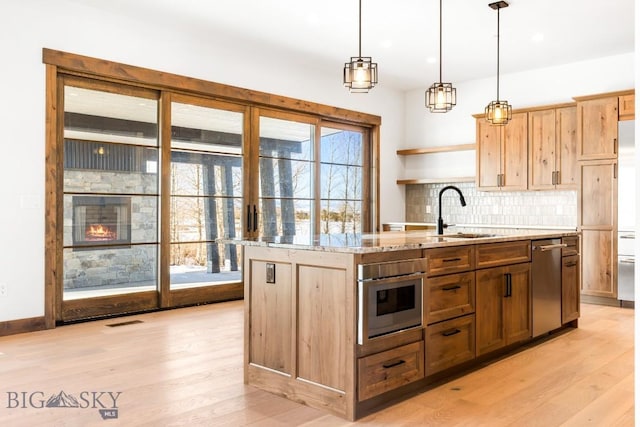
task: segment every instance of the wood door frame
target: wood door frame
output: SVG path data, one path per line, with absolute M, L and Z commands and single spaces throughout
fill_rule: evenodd
M 44 300 L 44 324 L 47 329 L 54 328 L 57 319 L 61 318 L 62 295 L 58 290 L 62 282 L 62 238 L 63 206 L 61 202 L 63 165 L 62 150 L 63 130 L 60 125 L 64 117 L 62 76 L 77 76 L 107 83 L 119 83 L 128 86 L 159 91 L 161 109 L 166 108 L 165 91 L 242 104 L 247 107 L 250 115 L 254 107 L 265 107 L 285 112 L 310 115 L 333 122 L 355 125 L 369 129 L 372 147 L 372 165 L 376 172 L 372 173 L 371 194 L 376 199 L 371 201 L 372 229 L 379 230 L 379 146 L 381 117 L 374 115 L 316 103 L 207 81 L 50 49 L 42 48 L 42 58 L 46 68 L 45 91 L 46 108 L 45 161 L 45 263 Z M 196 303 L 194 292 L 170 291 L 159 304 L 184 305 Z M 242 283 L 229 285 L 222 295 L 242 297 Z M 251 124 L 246 122 L 244 130 L 250 139 L 254 138 Z M 161 140 L 171 134 L 169 129 L 159 129 Z M 250 143 L 244 158 L 252 156 Z M 167 209 L 161 199 L 160 213 Z M 245 192 L 245 197 L 252 195 Z M 149 299 L 144 295 L 143 300 Z

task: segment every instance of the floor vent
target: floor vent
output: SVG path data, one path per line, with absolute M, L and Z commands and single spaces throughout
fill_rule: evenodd
M 112 327 L 116 327 L 134 324 L 143 323 L 143 321 L 139 320 L 132 320 L 130 321 L 120 322 L 118 323 L 108 324 L 105 326 Z

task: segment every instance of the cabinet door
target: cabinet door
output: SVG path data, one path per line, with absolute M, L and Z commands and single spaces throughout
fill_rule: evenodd
M 251 260 L 250 272 L 251 276 L 250 287 L 250 299 L 251 303 L 250 315 L 249 363 L 286 373 L 291 373 L 291 340 L 292 326 L 291 309 L 292 304 L 291 295 L 291 265 L 283 263 L 268 263 L 263 261 Z M 267 264 L 271 264 L 275 273 L 275 283 L 267 283 Z
M 578 180 L 577 149 L 577 130 L 576 107 L 564 107 L 556 110 L 556 168 L 557 172 L 556 183 L 556 188 L 561 189 L 576 189 Z
M 531 329 L 531 318 L 530 285 L 530 263 L 524 263 L 506 267 L 506 272 L 509 276 L 509 282 L 508 297 L 504 298 L 504 314 L 505 344 L 507 345 L 530 338 L 532 334 Z
M 613 160 L 596 160 L 594 161 L 584 161 L 580 163 L 580 177 L 581 183 L 580 190 L 578 194 L 579 202 L 578 223 L 580 227 L 594 227 L 611 229 L 617 220 L 617 161 Z
M 635 94 L 630 94 L 626 95 L 619 96 L 619 120 L 635 120 Z
M 296 273 L 298 298 L 297 327 L 297 348 L 296 354 L 297 376 L 304 381 L 318 384 L 342 391 L 346 390 L 350 383 L 347 374 L 348 364 L 353 362 L 348 358 L 348 351 L 346 347 L 350 341 L 351 331 L 347 315 L 350 304 L 354 304 L 348 280 L 348 275 L 345 269 L 320 265 L 311 265 L 318 256 L 310 252 L 306 265 L 298 264 Z
M 554 109 L 529 112 L 529 189 L 536 190 L 554 189 L 555 185 L 555 173 L 557 169 L 556 162 L 556 114 Z
M 528 112 L 513 114 L 512 119 L 504 128 L 504 132 L 502 146 L 502 156 L 501 160 L 503 177 L 502 188 L 509 191 L 518 190 L 527 190 L 528 172 L 527 174 L 528 164 L 527 158 L 528 156 Z
M 580 310 L 580 306 L 579 289 L 580 285 L 579 280 L 579 258 L 577 254 L 572 256 L 566 256 L 562 258 L 562 325 L 579 318 Z
M 476 271 L 476 353 L 478 356 L 498 349 L 505 345 L 505 340 L 503 320 L 504 314 L 503 301 L 507 291 L 506 267 L 498 267 Z
M 483 118 L 476 119 L 477 140 L 476 155 L 477 163 L 476 178 L 477 188 L 484 190 L 499 190 L 500 186 L 500 177 L 501 171 L 500 166 L 502 130 L 503 126 L 492 125 Z
M 595 99 L 578 102 L 577 109 L 578 149 L 578 160 L 601 159 L 617 158 L 617 147 L 618 97 L 612 97 Z
M 617 240 L 614 232 L 609 230 L 594 230 L 582 229 L 581 246 L 581 257 L 582 285 L 581 292 L 585 295 L 617 299 L 617 257 L 612 255 L 618 251 L 614 246 Z

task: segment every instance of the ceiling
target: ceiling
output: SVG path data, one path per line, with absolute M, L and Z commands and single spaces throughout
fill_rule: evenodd
M 284 64 L 295 63 L 337 75 L 341 80 L 342 68 L 349 57 L 358 55 L 358 0 L 134 0 L 72 0 L 98 10 L 156 23 L 171 31 L 192 33 L 195 37 L 228 43 L 236 43 L 241 54 L 253 51 L 268 52 Z M 507 0 L 510 5 L 500 11 L 500 73 L 507 73 L 545 67 L 634 51 L 634 0 Z M 380 84 L 404 90 L 426 87 L 438 79 L 439 31 L 438 16 L 439 0 L 362 0 L 362 56 L 370 56 L 378 63 Z M 497 12 L 490 8 L 488 0 L 443 0 L 443 82 L 456 82 L 496 76 L 496 48 Z

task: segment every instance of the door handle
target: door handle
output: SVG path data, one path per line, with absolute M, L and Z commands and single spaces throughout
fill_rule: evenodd
M 442 290 L 445 291 L 451 291 L 456 290 L 461 288 L 461 286 L 459 285 L 453 285 L 455 286 L 443 287 Z
M 451 330 L 445 331 L 441 333 L 442 336 L 447 337 L 455 335 L 461 332 L 461 330 L 456 328 Z
M 258 227 L 258 217 L 256 205 L 254 203 L 253 208 L 253 230 L 254 232 L 257 231 Z
M 504 274 L 505 282 L 505 292 L 504 297 L 506 298 L 510 296 L 509 291 L 509 273 L 505 273 L 507 274 Z
M 383 364 L 383 368 L 387 369 L 404 364 L 405 363 L 407 363 L 403 360 L 399 360 L 393 363 L 387 364 Z
M 246 221 L 247 227 L 247 232 L 250 233 L 251 231 L 251 206 L 249 205 L 247 205 L 247 217 Z
M 547 245 L 533 246 L 533 250 L 539 250 L 542 252 L 560 248 L 566 248 L 568 245 L 565 243 L 561 243 L 559 244 L 553 244 Z

